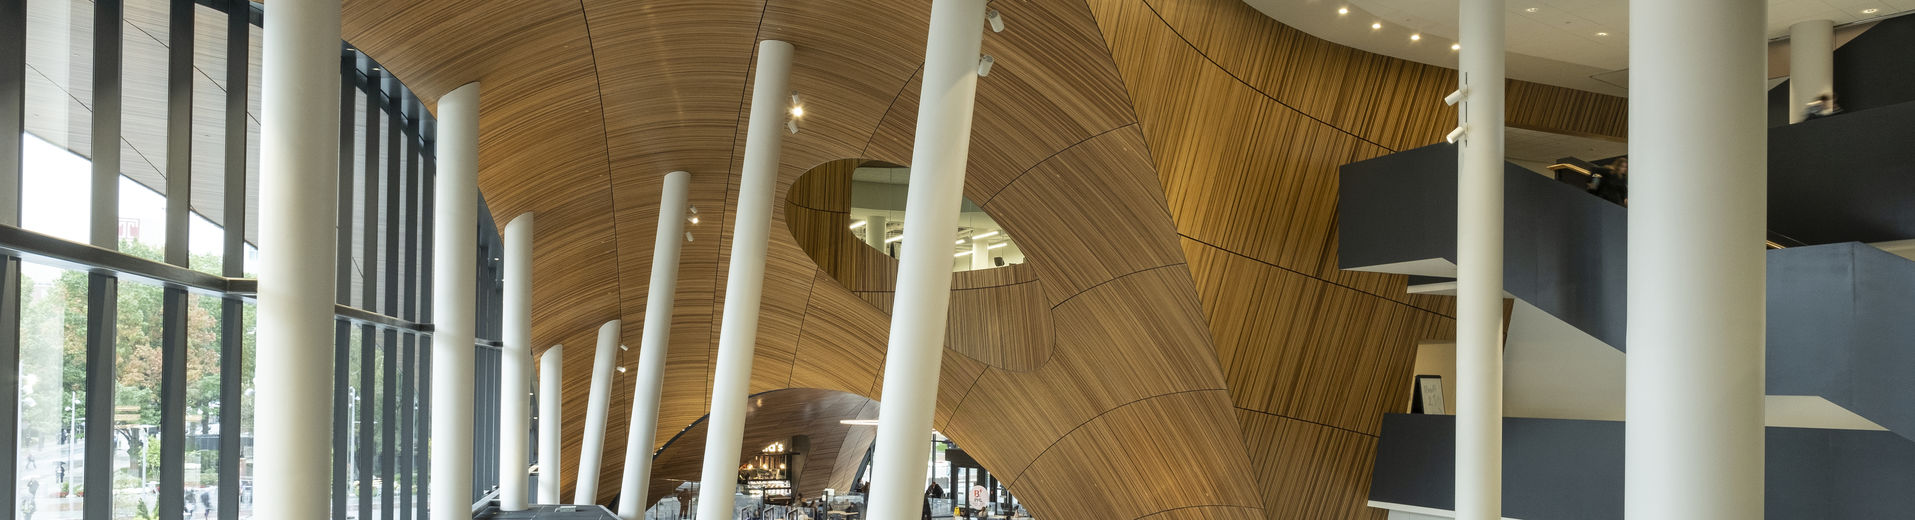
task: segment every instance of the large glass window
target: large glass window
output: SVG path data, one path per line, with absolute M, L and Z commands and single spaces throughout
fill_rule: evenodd
M 28 263 L 23 265 L 20 292 L 21 307 L 18 445 L 14 447 L 19 460 L 10 484 L 16 486 L 15 517 L 45 520 L 81 520 L 82 484 L 87 466 L 85 458 L 85 411 L 87 276 L 83 273 Z
M 257 3 L 126 0 L 112 23 L 96 22 L 96 3 L 86 0 L 27 0 L 26 79 L 0 90 L 25 92 L 27 110 L 18 140 L 22 150 L 21 179 L 21 229 L 75 243 L 93 243 L 97 224 L 108 258 L 72 258 L 34 237 L 0 246 L 61 259 L 71 270 L 25 263 L 17 294 L 0 294 L 0 308 L 22 308 L 20 329 L 0 331 L 20 344 L 18 433 L 14 473 L 14 519 L 253 518 L 253 383 L 256 324 L 251 294 L 225 291 L 248 285 L 225 278 L 251 278 L 257 256 L 262 34 L 263 6 Z M 416 98 L 365 55 L 341 44 L 342 154 L 338 263 L 341 267 L 340 322 L 334 403 L 337 468 L 333 518 L 423 518 L 430 370 L 426 310 L 432 163 L 432 121 Z M 497 269 L 488 269 L 481 281 L 487 315 L 497 322 Z M 188 275 L 164 265 L 169 239 L 189 253 L 179 266 L 213 276 Z M 89 359 L 88 339 L 112 341 L 109 365 Z M 169 209 L 187 214 L 185 229 L 168 228 Z M 94 436 L 88 437 L 88 388 L 94 389 Z M 486 221 L 478 229 L 496 250 L 497 231 Z M 191 30 L 192 49 L 174 45 Z M 230 243 L 243 258 L 227 258 Z

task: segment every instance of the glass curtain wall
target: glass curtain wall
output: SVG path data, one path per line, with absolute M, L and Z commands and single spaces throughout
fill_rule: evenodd
M 255 316 L 251 268 L 257 259 L 262 4 L 231 0 L 14 0 L 0 3 L 0 135 L 19 134 L 0 141 L 0 365 L 0 465 L 11 466 L 15 477 L 0 485 L 0 501 L 19 519 L 236 519 L 273 516 L 264 503 L 254 515 L 252 459 Z M 424 519 L 431 367 L 429 330 L 434 123 L 418 99 L 374 61 L 341 43 L 339 219 L 335 238 L 338 265 L 334 406 L 333 427 L 334 519 Z M 497 359 L 499 234 L 488 218 L 478 225 L 480 342 L 473 347 L 482 359 Z M 477 395 L 497 397 L 498 364 L 481 362 Z M 475 462 L 496 456 L 496 436 L 476 438 Z M 496 409 L 475 417 L 474 432 L 496 432 Z M 493 487 L 498 475 L 481 473 L 474 499 Z

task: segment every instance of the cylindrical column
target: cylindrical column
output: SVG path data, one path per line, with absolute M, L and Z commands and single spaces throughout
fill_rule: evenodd
M 1806 109 L 1818 96 L 1827 95 L 1833 103 L 1833 70 L 1834 28 L 1832 20 L 1811 20 L 1797 23 L 1790 27 L 1790 52 L 1789 77 L 1790 93 L 1789 122 L 1795 123 L 1806 119 Z
M 531 375 L 530 369 L 532 248 L 534 224 L 534 214 L 528 211 L 509 221 L 503 233 L 503 305 L 499 431 L 499 497 L 501 511 L 518 511 L 526 509 L 528 498 L 527 479 L 530 414 L 529 390 Z
M 1459 150 L 1457 245 L 1457 389 L 1455 477 L 1455 508 L 1458 520 L 1492 520 L 1501 518 L 1503 392 L 1502 319 L 1503 298 L 1505 49 L 1504 0 L 1462 0 L 1460 7 L 1460 84 L 1467 92 L 1459 113 L 1467 129 Z
M 750 376 L 756 340 L 772 210 L 772 198 L 782 146 L 793 46 L 783 41 L 764 40 L 759 45 L 733 238 L 712 395 L 697 517 L 711 519 L 732 518 Z
M 537 455 L 540 468 L 536 504 L 558 504 L 561 500 L 561 428 L 563 419 L 562 410 L 562 378 L 563 346 L 555 345 L 541 355 L 539 363 L 539 442 Z
M 867 224 L 864 229 L 865 233 L 865 240 L 868 245 L 881 251 L 886 251 L 886 245 L 885 243 L 888 220 L 886 216 L 882 215 L 873 215 L 867 218 Z
M 1740 519 L 1763 518 L 1765 470 L 1764 384 L 1765 262 L 1767 169 L 1765 1 L 1757 0 L 1631 1 L 1630 121 L 1632 182 L 1628 240 L 1625 516 L 1631 519 Z
M 335 253 L 332 244 L 338 158 L 338 69 L 341 9 L 339 0 L 277 3 L 264 36 L 262 77 L 260 256 L 258 290 L 256 379 L 269 383 L 257 385 L 256 470 L 273 477 L 257 481 L 255 502 L 267 508 L 266 516 L 299 520 L 321 520 L 329 517 L 331 422 L 332 371 L 333 306 Z
M 605 426 L 607 421 L 610 389 L 616 366 L 621 336 L 621 320 L 611 320 L 604 324 L 599 331 L 590 384 L 575 493 L 574 504 L 595 504 L 602 462 Z
M 664 373 L 669 343 L 682 238 L 685 231 L 690 174 L 684 170 L 667 173 L 663 182 L 644 325 L 637 367 L 618 514 L 624 520 L 636 520 L 649 503 L 647 495 Z
M 906 208 L 907 213 L 886 359 L 881 406 L 872 471 L 869 518 L 902 519 L 917 517 L 921 510 L 931 446 L 927 436 L 931 430 L 949 302 L 952 271 L 949 256 L 961 205 L 973 114 L 986 0 L 933 0 Z
M 469 82 L 439 99 L 437 155 L 439 160 L 434 195 L 435 206 L 433 283 L 432 392 L 429 501 L 432 520 L 469 520 L 473 477 L 473 396 L 474 392 L 476 267 L 475 263 L 478 192 L 476 185 L 480 84 Z
M 991 256 L 988 243 L 983 241 L 973 241 L 970 256 L 972 270 L 978 270 L 992 268 Z

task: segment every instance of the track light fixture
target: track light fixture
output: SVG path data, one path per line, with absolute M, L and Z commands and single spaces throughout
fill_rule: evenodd
M 1447 105 L 1455 105 L 1468 96 L 1468 88 L 1460 88 L 1447 95 L 1444 100 Z
M 978 70 L 978 77 L 986 77 L 990 72 L 994 64 L 994 58 L 989 55 L 982 55 L 979 61 Z
M 788 119 L 787 124 L 787 128 L 790 134 L 795 134 L 799 133 L 799 125 L 797 119 Z
M 992 9 L 987 12 L 986 17 L 993 32 L 1002 33 L 1005 29 L 1005 25 L 999 11 L 994 9 Z
M 685 231 L 685 238 L 686 242 L 693 242 L 694 240 L 693 236 L 691 232 L 687 231 L 686 233 Z

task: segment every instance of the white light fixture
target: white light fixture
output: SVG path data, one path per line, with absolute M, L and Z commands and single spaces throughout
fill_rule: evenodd
M 900 241 L 904 238 L 903 235 L 899 235 L 899 236 L 887 238 L 883 243 L 891 243 L 895 242 Z
M 855 221 L 849 225 L 849 229 L 857 229 L 862 227 L 866 225 L 868 221 L 864 221 Z
M 1539 8 L 1535 7 L 1525 8 L 1525 12 L 1530 13 L 1535 13 L 1539 12 Z
M 965 243 L 965 239 L 957 239 L 954 243 L 954 245 L 961 245 Z
M 1421 37 L 1420 34 L 1414 33 L 1410 35 L 1409 39 L 1412 41 L 1420 41 Z
M 619 366 L 615 369 L 620 373 L 626 373 L 627 371 L 626 367 L 622 366 Z
M 804 109 L 802 105 L 790 107 L 790 114 L 795 118 L 800 118 L 804 116 Z
M 1878 8 L 1868 8 L 1861 11 L 1864 14 L 1875 14 L 1880 11 Z
M 1349 11 L 1347 7 L 1340 7 L 1337 12 L 1340 15 L 1347 15 Z
M 955 253 L 953 258 L 962 257 L 973 253 L 973 251 L 962 251 L 964 252 Z
M 787 127 L 790 133 L 795 134 L 799 132 L 799 128 L 798 121 L 794 119 L 788 119 L 787 123 Z
M 1005 29 L 1005 24 L 998 10 L 992 9 L 987 12 L 986 16 L 992 31 L 1002 33 Z
M 697 215 L 692 215 L 688 217 L 688 222 L 691 224 L 699 224 L 700 220 Z
M 986 250 L 992 250 L 1001 248 L 1009 245 L 1008 241 L 1007 242 L 999 243 L 988 246 Z
M 794 90 L 790 95 L 791 105 L 796 106 L 801 106 L 803 103 L 799 92 Z
M 978 77 L 984 77 L 988 76 L 994 64 L 994 58 L 989 55 L 982 55 L 980 58 L 977 71 Z
M 693 215 L 697 215 L 699 213 L 697 207 L 694 205 L 688 207 L 688 212 Z
M 840 424 L 856 426 L 877 426 L 880 422 L 876 419 L 845 419 L 840 421 Z
M 1609 32 L 1598 32 L 1597 31 L 1596 36 L 1603 37 L 1609 36 Z
M 1443 99 L 1447 105 L 1455 105 L 1467 97 L 1468 89 L 1465 87 L 1452 92 Z
M 622 344 L 618 346 L 621 351 L 628 351 L 629 349 L 627 345 Z
M 691 232 L 687 231 L 685 234 L 685 240 L 688 242 L 693 242 L 694 240 L 693 236 Z
M 1370 26 L 1372 30 L 1379 30 L 1382 28 L 1382 24 L 1379 22 L 1372 22 L 1374 23 Z
M 1454 51 L 1460 50 L 1460 43 L 1453 43 L 1450 47 L 1451 50 Z
M 970 238 L 973 240 L 981 239 L 999 235 L 1001 231 L 991 231 L 985 233 L 974 235 Z

